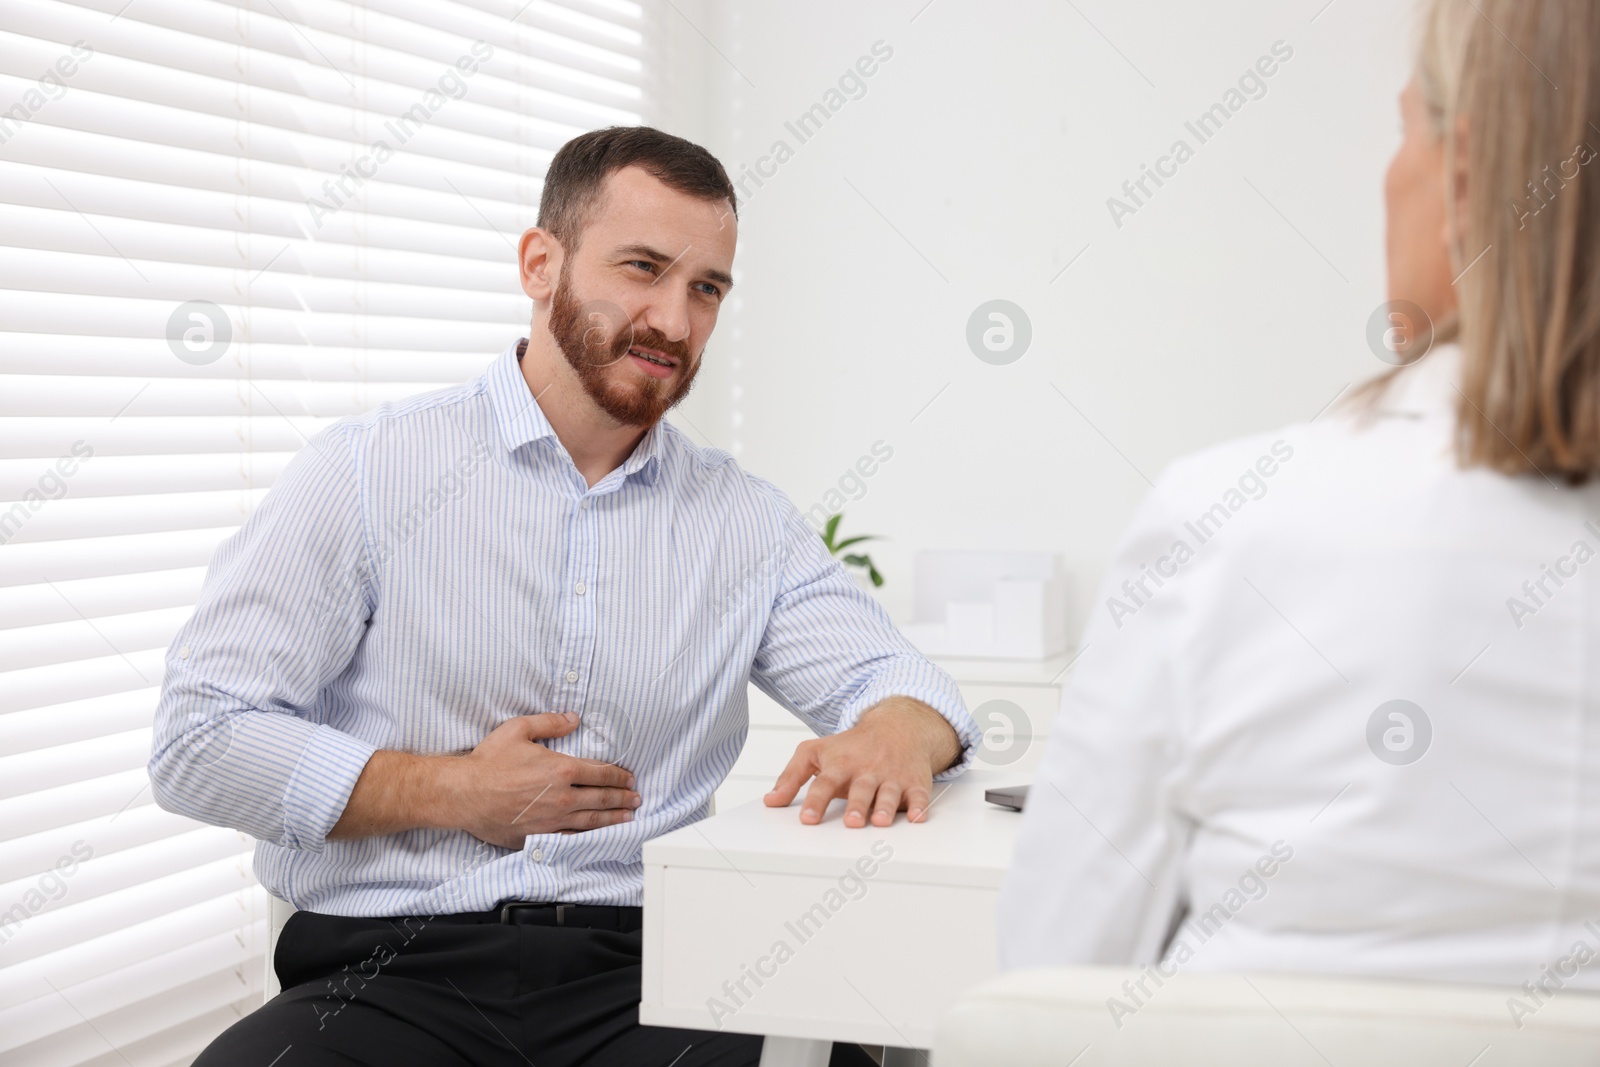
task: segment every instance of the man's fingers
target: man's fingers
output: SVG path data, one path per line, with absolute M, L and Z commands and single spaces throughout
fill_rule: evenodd
M 896 782 L 891 780 L 885 782 L 879 787 L 871 818 L 873 825 L 881 827 L 892 825 L 903 796 L 902 787 Z
M 791 803 L 801 787 L 812 775 L 816 769 L 809 747 L 810 742 L 801 742 L 776 782 L 774 788 L 765 795 L 764 802 L 767 806 L 784 807 Z
M 878 780 L 865 775 L 859 775 L 851 782 L 848 793 L 844 818 L 845 826 L 853 828 L 864 827 L 867 823 L 875 795 L 878 791 Z
M 577 726 L 579 719 L 575 714 L 569 712 L 561 713 L 552 712 L 518 717 L 509 721 L 517 723 L 520 734 L 527 740 L 534 741 L 562 736 L 569 733 Z
M 573 807 L 578 810 L 589 809 L 634 809 L 640 806 L 641 800 L 640 794 L 632 790 L 615 788 L 575 787 L 570 792 Z
M 624 768 L 612 764 L 569 757 L 565 757 L 573 762 L 569 768 L 571 784 L 577 786 L 634 789 L 635 782 L 633 774 Z
M 629 809 L 588 809 L 573 812 L 565 822 L 570 831 L 585 831 L 629 821 L 633 818 L 633 811 Z
M 923 822 L 931 805 L 931 795 L 928 787 L 918 785 L 908 788 L 905 792 L 905 802 L 909 822 Z
M 844 785 L 843 781 L 831 776 L 823 774 L 816 777 L 807 789 L 805 798 L 800 815 L 800 822 L 814 824 L 820 822 L 824 812 L 832 799 L 839 795 Z

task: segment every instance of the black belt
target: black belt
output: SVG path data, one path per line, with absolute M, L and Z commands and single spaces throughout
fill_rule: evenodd
M 510 901 L 487 911 L 437 915 L 431 921 L 466 924 L 495 923 L 597 929 L 628 933 L 642 930 L 642 907 L 545 902 Z

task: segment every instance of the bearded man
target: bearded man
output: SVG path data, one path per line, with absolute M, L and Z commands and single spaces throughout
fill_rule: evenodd
M 849 828 L 925 818 L 933 783 L 961 772 L 981 738 L 953 683 L 898 635 L 882 608 L 845 574 L 789 500 L 716 449 L 697 447 L 662 418 L 690 390 L 732 279 L 737 198 L 722 166 L 703 148 L 648 127 L 605 129 L 573 139 L 556 154 L 547 174 L 537 225 L 519 241 L 521 285 L 534 304 L 530 330 L 475 380 L 336 423 L 301 451 L 244 526 L 216 552 L 195 615 L 171 643 L 149 770 L 161 807 L 254 835 L 260 882 L 299 909 L 282 931 L 274 961 L 284 992 L 222 1034 L 196 1061 L 202 1067 L 333 1065 L 756 1065 L 760 1037 L 639 1026 L 643 841 L 702 819 L 748 734 L 747 685 L 752 681 L 820 735 L 801 744 L 764 802 L 787 807 L 809 780 L 797 818 L 814 825 L 838 796 Z M 870 1064 L 859 1047 L 838 1045 L 833 1064 Z

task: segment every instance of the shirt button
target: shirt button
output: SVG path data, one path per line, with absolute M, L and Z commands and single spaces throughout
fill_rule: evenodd
M 530 852 L 531 859 L 535 861 L 542 861 L 542 849 L 536 848 Z
M 565 676 L 565 680 L 569 683 L 573 683 L 577 682 L 579 677 L 578 672 L 569 669 Z
M 186 646 L 177 651 L 180 659 L 188 659 L 190 656 L 190 649 Z
M 580 504 L 580 508 L 584 510 L 588 510 L 590 506 L 590 501 L 587 499 L 583 499 Z
M 585 594 L 587 590 L 586 583 L 579 581 L 575 587 L 575 593 L 580 596 Z

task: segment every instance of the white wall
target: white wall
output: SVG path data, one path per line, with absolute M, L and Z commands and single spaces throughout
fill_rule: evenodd
M 736 289 L 709 351 L 702 383 L 678 419 L 810 507 L 880 439 L 894 451 L 847 509 L 846 528 L 891 537 L 872 551 L 889 580 L 882 595 L 898 619 L 911 615 L 911 554 L 920 547 L 1047 549 L 1063 553 L 1073 577 L 1075 630 L 1128 514 L 1166 462 L 1213 441 L 1313 416 L 1348 383 L 1382 368 L 1365 345 L 1366 321 L 1383 298 L 1381 174 L 1399 137 L 1395 97 L 1409 70 L 1412 5 L 1391 0 L 1072 0 L 944 0 L 756 2 L 707 0 L 664 11 L 698 95 L 678 112 L 739 177 L 782 139 L 795 151 L 743 206 Z M 969 313 L 992 297 L 1016 302 L 1031 318 L 1033 341 L 1025 356 L 1007 367 L 981 363 L 965 342 Z M 1280 39 L 1294 54 L 1207 144 L 1185 129 Z M 805 144 L 786 128 L 880 40 L 894 53 Z M 1105 202 L 1182 137 L 1195 154 L 1119 229 Z

